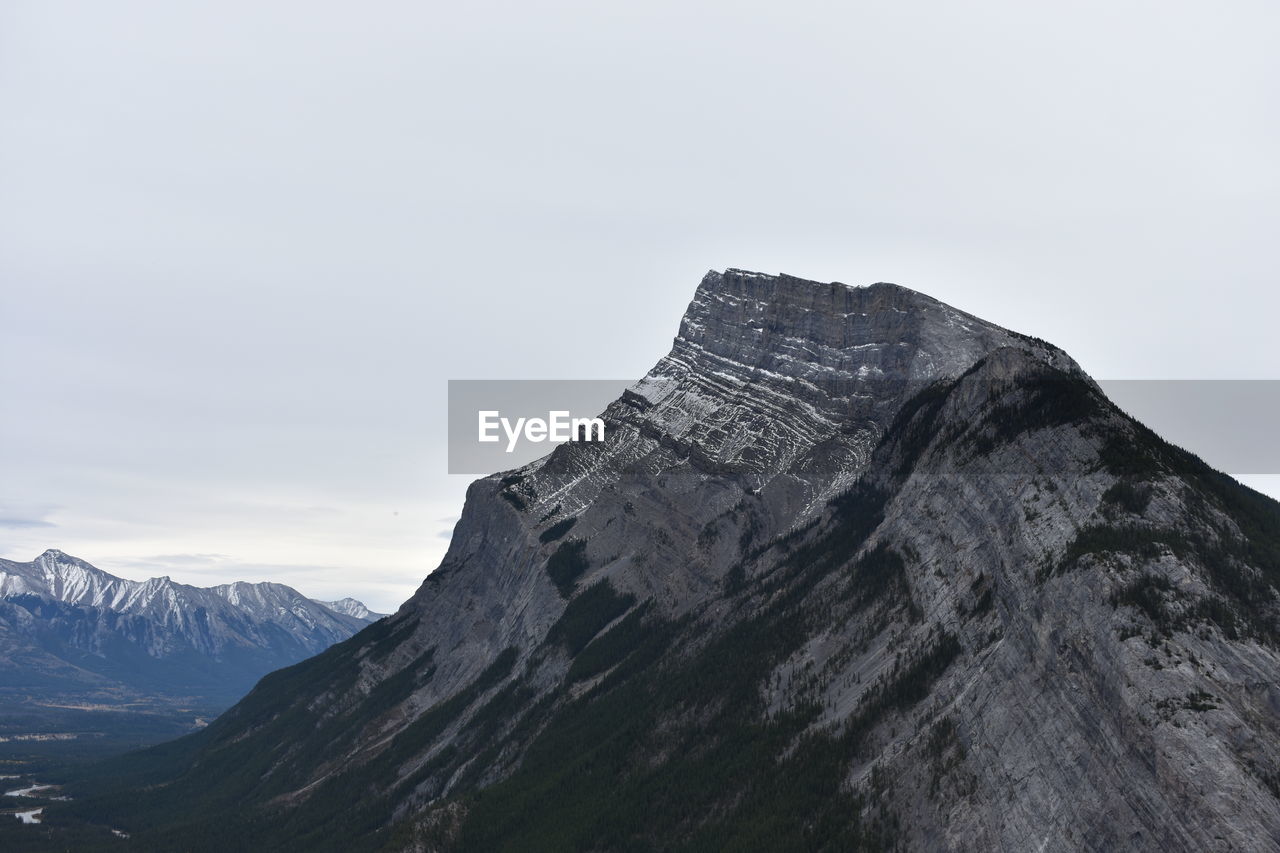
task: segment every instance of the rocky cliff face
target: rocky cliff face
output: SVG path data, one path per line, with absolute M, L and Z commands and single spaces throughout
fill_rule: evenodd
M 1065 353 L 891 284 L 857 288 L 730 270 L 703 278 L 669 355 L 605 412 L 606 442 L 566 445 L 526 468 L 475 482 L 445 560 L 398 613 L 312 660 L 274 675 L 201 734 L 113 768 L 113 778 L 151 787 L 146 806 L 106 794 L 77 805 L 82 815 L 143 829 L 159 842 L 223 844 L 246 837 L 286 849 L 920 849 L 1273 850 L 1280 835 L 1280 604 L 1280 507 L 1168 445 L 1114 408 Z

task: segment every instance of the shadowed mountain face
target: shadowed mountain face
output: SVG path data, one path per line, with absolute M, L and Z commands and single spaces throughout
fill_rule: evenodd
M 1214 471 L 1118 412 L 1065 353 L 891 284 L 856 288 L 730 270 L 703 278 L 669 355 L 605 412 L 606 442 L 564 445 L 530 467 L 474 482 L 446 559 L 399 612 L 313 659 L 273 674 L 203 732 L 106 767 L 63 813 L 132 830 L 138 843 L 203 850 L 244 844 L 295 850 L 836 849 L 1273 849 L 1280 832 L 1280 609 L 1280 506 Z

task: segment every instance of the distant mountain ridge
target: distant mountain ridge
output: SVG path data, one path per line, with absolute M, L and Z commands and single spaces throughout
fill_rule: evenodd
M 324 601 L 316 599 L 312 600 L 336 612 L 367 621 L 375 621 L 389 614 L 376 613 L 370 610 L 360 601 L 350 597 L 346 597 L 335 601 Z
M 130 697 L 136 693 L 204 697 L 218 705 L 233 701 L 265 673 L 316 654 L 381 617 L 351 598 L 330 604 L 310 599 L 284 584 L 238 582 L 203 588 L 176 582 L 167 576 L 138 581 L 120 578 L 59 550 L 50 549 L 31 562 L 0 560 L 0 674 L 0 688 L 37 688 L 46 691 L 118 688 Z

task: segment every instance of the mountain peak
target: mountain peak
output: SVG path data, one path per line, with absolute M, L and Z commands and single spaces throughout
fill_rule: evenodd
M 864 299 L 868 296 L 893 297 L 903 304 L 914 302 L 935 305 L 943 304 L 931 296 L 899 284 L 881 281 L 865 285 L 852 285 L 838 281 L 825 282 L 783 272 L 772 274 L 729 267 L 723 271 L 709 270 L 702 279 L 698 289 L 717 292 L 736 292 L 753 291 L 758 294 L 766 294 L 774 300 L 798 299 L 808 301 L 826 294 L 845 295 L 854 299 Z
M 182 808 L 168 814 L 144 793 L 126 798 L 140 828 L 171 820 L 168 838 L 225 822 L 267 847 L 347 849 L 396 842 L 406 849 L 645 848 L 706 847 L 1064 849 L 1270 850 L 1280 828 L 1275 770 L 1280 747 L 1272 686 L 1280 659 L 1280 509 L 1141 429 L 1106 400 L 1062 351 L 893 284 L 858 287 L 727 269 L 703 277 L 669 354 L 606 411 L 607 441 L 564 444 L 535 464 L 474 482 L 442 565 L 397 613 L 302 667 L 272 676 L 200 736 L 156 759 L 168 766 L 146 782 Z
M 36 558 L 36 562 L 47 563 L 59 563 L 76 565 L 81 566 L 86 566 L 90 565 L 83 560 L 59 549 L 55 548 L 48 548 Z
M 366 621 L 376 621 L 388 614 L 377 613 L 368 609 L 364 603 L 351 597 L 345 597 L 334 601 L 312 600 L 336 612 Z
M 710 271 L 703 277 L 681 322 L 673 351 L 655 371 L 666 374 L 679 364 L 704 372 L 734 374 L 738 369 L 826 384 L 860 380 L 927 380 L 961 373 L 989 351 L 1001 346 L 1016 346 L 1035 351 L 1040 358 L 1067 370 L 1075 364 L 1058 348 L 1000 327 L 902 285 L 881 282 L 858 288 L 838 282 L 818 282 L 785 274 L 773 275 L 729 268 L 722 272 Z
M 995 350 L 1008 347 L 1025 351 L 1031 359 L 1075 373 L 1080 370 L 1064 352 L 1044 342 L 1004 329 L 909 288 L 882 282 L 862 287 L 729 268 L 703 276 L 681 321 L 671 350 L 605 414 L 618 426 L 635 430 L 635 442 L 623 428 L 618 441 L 631 443 L 632 450 L 618 452 L 620 460 L 642 451 L 643 436 L 673 444 L 699 471 L 744 475 L 755 490 L 784 474 L 789 489 L 806 501 L 827 499 L 854 480 L 900 405 L 921 387 L 939 379 L 955 379 Z M 539 470 L 547 475 L 563 469 L 563 481 L 542 483 L 548 512 L 560 501 L 565 513 L 594 499 L 590 488 L 564 491 L 581 476 L 575 459 L 591 450 L 560 448 Z

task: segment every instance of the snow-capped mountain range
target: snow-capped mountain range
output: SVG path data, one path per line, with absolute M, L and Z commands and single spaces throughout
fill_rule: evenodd
M 45 688 L 106 687 L 105 681 L 150 692 L 216 697 L 215 701 L 235 698 L 266 672 L 311 656 L 348 637 L 381 617 L 351 597 L 337 602 L 318 602 L 283 584 L 238 582 L 203 588 L 176 582 L 166 576 L 137 582 L 118 577 L 53 548 L 28 563 L 0 559 L 0 652 L 0 688 L 43 684 Z

